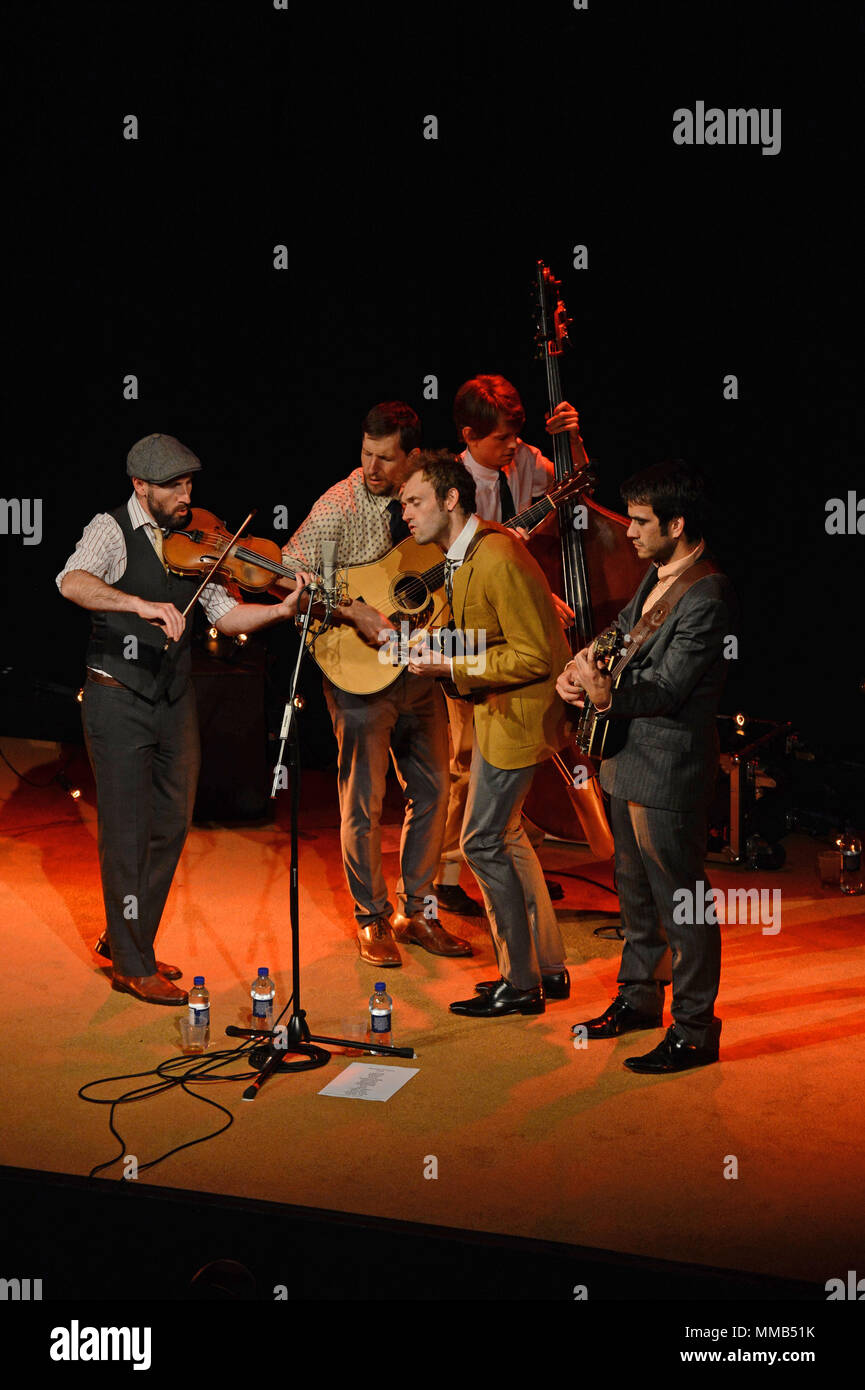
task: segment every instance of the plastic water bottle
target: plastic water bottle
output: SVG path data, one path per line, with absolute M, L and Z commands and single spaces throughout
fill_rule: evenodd
M 263 1032 L 272 1030 L 273 1024 L 273 1004 L 275 992 L 275 986 L 269 975 L 268 967 L 258 967 L 257 978 L 253 981 L 250 990 L 252 1000 L 251 1021 L 251 1026 Z
M 865 891 L 862 869 L 862 850 L 861 841 L 849 824 L 845 829 L 844 834 L 838 837 L 837 843 L 842 859 L 840 884 L 841 892 L 850 895 L 859 895 Z
M 369 1000 L 369 1008 L 370 1020 L 367 1038 L 369 1042 L 390 1046 L 392 1039 L 392 1012 L 393 1002 L 391 997 L 386 991 L 384 982 L 377 982 Z
M 205 986 L 205 978 L 201 976 L 194 976 L 193 989 L 188 992 L 188 1019 L 190 1028 L 205 1029 L 202 1043 L 204 1048 L 208 1047 L 210 1036 L 210 998 L 209 993 Z

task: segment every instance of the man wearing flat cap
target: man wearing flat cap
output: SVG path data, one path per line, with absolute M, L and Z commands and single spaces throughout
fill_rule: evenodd
M 201 580 L 173 574 L 163 561 L 163 534 L 188 524 L 193 475 L 202 470 L 199 458 L 173 436 L 154 433 L 134 444 L 126 461 L 134 492 L 126 504 L 92 519 L 56 581 L 62 595 L 92 613 L 83 704 L 85 738 L 97 788 L 99 852 L 107 931 L 96 945 L 97 953 L 112 960 L 113 988 L 154 1004 L 179 1005 L 187 1003 L 187 993 L 172 983 L 183 972 L 154 958 L 154 940 L 191 820 L 200 762 L 196 704 L 190 677 L 190 624 L 182 616 Z M 210 623 L 227 636 L 253 632 L 295 615 L 300 591 L 309 579 L 304 573 L 286 599 L 273 605 L 238 603 L 219 582 L 208 582 L 199 599 Z

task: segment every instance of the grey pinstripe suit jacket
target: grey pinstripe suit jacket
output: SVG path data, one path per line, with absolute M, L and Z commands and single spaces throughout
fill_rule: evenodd
M 624 747 L 601 764 L 600 783 L 610 795 L 648 806 L 680 811 L 705 805 L 711 796 L 718 769 L 718 739 L 715 719 L 728 666 L 723 654 L 725 638 L 735 632 L 737 605 L 728 578 L 713 573 L 696 582 L 679 601 L 669 618 L 645 644 L 624 672 L 606 718 L 629 721 Z M 617 622 L 625 633 L 637 623 L 645 597 L 657 581 L 654 564 L 628 606 L 619 615 Z

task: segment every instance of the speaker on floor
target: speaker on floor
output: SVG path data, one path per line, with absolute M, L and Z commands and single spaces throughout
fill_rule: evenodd
M 268 746 L 265 710 L 265 651 L 250 641 L 240 654 L 231 639 L 217 638 L 192 651 L 192 676 L 197 699 L 202 749 L 202 764 L 193 817 L 196 822 L 252 821 L 273 818 L 273 804 L 269 797 L 272 772 L 267 761 Z

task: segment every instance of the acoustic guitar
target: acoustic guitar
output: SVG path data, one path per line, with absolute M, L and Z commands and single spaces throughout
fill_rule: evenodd
M 360 600 L 384 613 L 400 637 L 446 624 L 450 616 L 446 593 L 444 556 L 436 545 L 421 545 L 408 536 L 380 559 L 371 563 L 338 568 L 337 573 L 343 600 Z M 329 626 L 313 620 L 308 639 L 309 651 L 324 674 L 337 687 L 349 693 L 363 695 L 375 693 L 391 685 L 407 664 L 406 640 L 380 650 L 369 645 L 348 625 Z M 509 528 L 519 527 L 531 534 L 560 504 L 594 487 L 597 482 L 589 468 L 583 466 L 558 482 L 542 497 L 507 523 Z

